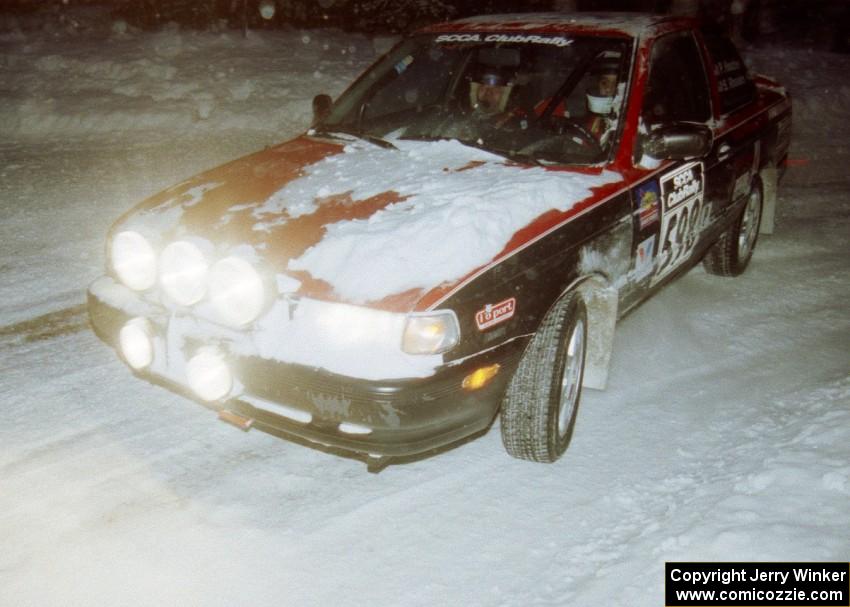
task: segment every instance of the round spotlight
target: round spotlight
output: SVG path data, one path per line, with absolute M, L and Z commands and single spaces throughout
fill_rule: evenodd
M 202 299 L 206 291 L 206 280 L 208 265 L 203 252 L 195 245 L 186 241 L 177 241 L 168 245 L 163 251 L 160 257 L 160 283 L 168 296 L 178 304 L 186 306 L 192 305 Z
M 210 272 L 209 286 L 211 303 L 221 319 L 229 325 L 242 326 L 256 319 L 263 310 L 265 303 L 265 291 L 263 279 L 254 267 L 248 262 L 243 259 L 231 256 L 221 260 L 214 265 Z
M 112 266 L 121 281 L 129 288 L 139 291 L 145 290 L 153 286 L 156 281 L 156 255 L 152 246 L 142 235 L 134 231 L 121 231 L 112 238 L 110 255 Z
M 201 350 L 188 361 L 186 369 L 189 387 L 204 401 L 214 401 L 225 397 L 231 390 L 233 383 L 232 375 L 222 355 L 214 350 Z
M 120 329 L 119 336 L 120 351 L 128 364 L 135 370 L 140 370 L 150 365 L 153 359 L 153 345 L 149 323 L 146 319 L 139 317 L 130 320 Z

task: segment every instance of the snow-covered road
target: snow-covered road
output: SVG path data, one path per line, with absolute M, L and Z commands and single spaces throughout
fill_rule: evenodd
M 134 202 L 199 170 L 276 140 L 248 123 L 247 128 L 179 127 L 180 103 L 167 129 L 100 131 L 84 122 L 56 119 L 57 130 L 41 134 L 22 122 L 6 122 L 0 165 L 0 414 L 0 605 L 577 605 L 656 606 L 662 604 L 664 560 L 849 560 L 850 548 L 850 196 L 848 127 L 840 118 L 850 106 L 848 85 L 825 92 L 820 84 L 850 68 L 850 60 L 836 55 L 765 49 L 753 54 L 761 67 L 788 84 L 796 98 L 794 165 L 782 186 L 777 233 L 760 240 L 750 269 L 740 279 L 718 279 L 697 268 L 626 318 L 618 328 L 609 390 L 585 392 L 573 442 L 564 458 L 553 466 L 512 460 L 502 450 L 497 426 L 479 439 L 433 457 L 368 474 L 363 463 L 223 424 L 202 406 L 137 380 L 83 324 L 83 287 L 102 271 L 104 234 L 111 222 Z M 67 83 L 29 85 L 55 101 L 51 116 L 86 75 L 104 69 L 96 52 L 86 55 L 69 39 L 33 41 L 4 42 L 6 77 L 27 65 L 53 66 L 63 48 L 78 49 Z M 160 71 L 129 72 L 132 43 L 178 49 L 154 63 L 200 68 L 222 40 L 172 33 L 152 41 L 139 33 L 115 42 L 112 71 L 142 91 Z M 369 59 L 360 39 L 333 32 L 324 46 L 310 33 L 324 64 L 297 63 L 295 73 L 352 73 Z M 302 95 L 277 95 L 258 68 L 246 74 L 257 105 L 301 111 Z M 103 95 L 101 116 L 115 116 L 116 99 Z M 254 41 L 249 53 L 267 53 L 268 43 Z M 203 91 L 200 75 L 183 88 Z M 139 110 L 139 121 L 151 127 L 150 112 Z M 214 96 L 211 107 L 232 111 Z

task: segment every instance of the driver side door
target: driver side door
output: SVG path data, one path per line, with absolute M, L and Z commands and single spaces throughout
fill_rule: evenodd
M 723 194 L 727 191 L 728 173 L 721 168 L 716 143 L 706 156 L 680 161 L 665 161 L 632 191 L 636 235 L 635 270 L 644 280 L 645 292 L 686 267 L 705 247 L 712 237 L 713 229 L 726 204 Z M 665 35 L 656 40 L 651 50 L 648 77 L 641 110 L 642 130 L 647 132 L 681 123 L 707 124 L 712 115 L 710 87 L 701 52 L 694 35 L 688 30 Z

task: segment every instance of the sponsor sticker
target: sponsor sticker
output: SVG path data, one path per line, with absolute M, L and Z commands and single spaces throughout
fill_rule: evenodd
M 655 248 L 655 234 L 639 243 L 636 254 L 634 274 L 636 279 L 641 279 L 647 276 L 652 271 Z
M 657 181 L 653 180 L 643 184 L 636 189 L 635 194 L 637 201 L 639 224 L 641 230 L 659 221 L 660 217 L 660 193 L 659 186 Z
M 664 207 L 664 211 L 667 212 L 681 205 L 686 205 L 697 197 L 701 197 L 703 189 L 703 167 L 701 163 L 692 163 L 662 177 L 662 188 Z
M 481 310 L 476 313 L 475 317 L 477 328 L 482 331 L 508 320 L 513 317 L 516 309 L 516 299 L 513 297 L 495 304 L 488 304 Z
M 457 34 L 445 34 L 437 36 L 435 43 L 458 43 L 485 42 L 552 45 L 558 47 L 565 47 L 572 44 L 574 40 L 559 36 L 550 36 L 531 34 L 492 34 L 484 35 L 476 33 L 461 33 Z
M 710 222 L 711 204 L 704 202 L 704 179 L 703 164 L 699 162 L 690 163 L 662 176 L 660 180 L 662 207 L 661 230 L 658 253 L 658 269 L 653 279 L 653 284 L 658 282 L 687 260 L 693 252 L 701 234 Z

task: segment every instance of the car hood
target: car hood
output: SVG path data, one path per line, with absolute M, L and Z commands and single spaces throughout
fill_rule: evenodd
M 200 238 L 212 244 L 217 255 L 237 254 L 257 259 L 301 295 L 398 311 L 422 310 L 471 275 L 504 256 L 606 194 L 622 176 L 600 169 L 579 171 L 518 165 L 494 154 L 453 141 L 418 142 L 394 139 L 395 150 L 358 140 L 342 143 L 305 136 L 254 154 L 196 176 L 145 201 L 116 224 L 116 229 L 137 229 L 160 247 L 175 239 Z

